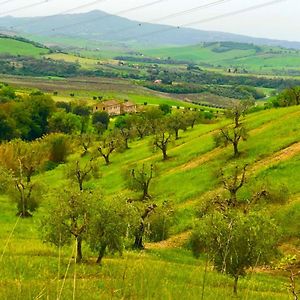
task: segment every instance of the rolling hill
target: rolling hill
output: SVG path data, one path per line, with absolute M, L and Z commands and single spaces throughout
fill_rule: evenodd
M 224 67 L 236 67 L 258 72 L 271 73 L 275 74 L 280 72 L 282 74 L 289 71 L 289 75 L 299 75 L 300 55 L 300 51 L 277 47 L 259 46 L 252 44 L 225 42 L 220 42 L 218 43 L 203 43 L 198 45 L 181 47 L 170 47 L 150 49 L 143 50 L 142 53 L 146 56 L 154 57 L 162 59 L 166 59 L 168 58 L 180 61 L 188 61 L 205 66 Z
M 36 39 L 43 37 L 48 37 L 50 43 L 55 43 L 55 38 L 67 38 L 66 42 L 70 43 L 70 38 L 90 40 L 91 41 L 104 41 L 125 44 L 144 46 L 155 45 L 185 45 L 198 44 L 202 42 L 230 41 L 237 42 L 258 44 L 259 45 L 282 46 L 290 48 L 300 48 L 300 42 L 293 42 L 256 38 L 220 32 L 204 31 L 187 28 L 180 28 L 163 25 L 136 22 L 119 16 L 112 15 L 97 10 L 86 13 L 48 16 L 44 17 L 26 18 L 4 17 L 0 18 L 0 29 L 5 32 L 10 31 L 19 34 L 29 34 Z
M 4 194 L 0 196 L 1 209 L 0 226 L 1 237 L 0 250 L 2 254 L 0 262 L 2 276 L 1 280 L 0 299 L 12 299 L 55 298 L 59 295 L 68 300 L 76 294 L 76 299 L 163 299 L 198 299 L 203 292 L 206 299 L 232 299 L 231 288 L 231 279 L 216 272 L 211 268 L 206 268 L 205 258 L 194 259 L 189 251 L 182 247 L 188 237 L 194 222 L 198 206 L 221 189 L 215 177 L 218 167 L 229 162 L 231 155 L 231 149 L 214 148 L 213 135 L 224 123 L 220 123 L 197 125 L 195 129 L 180 133 L 181 137 L 170 149 L 170 159 L 166 162 L 161 162 L 161 154 L 150 151 L 148 139 L 130 142 L 130 150 L 123 153 L 117 153 L 112 156 L 112 164 L 108 167 L 101 163 L 100 168 L 102 176 L 88 183 L 89 187 L 102 186 L 104 197 L 112 197 L 118 194 L 127 195 L 121 168 L 136 163 L 152 162 L 157 164 L 159 172 L 151 186 L 151 193 L 160 204 L 169 199 L 174 205 L 177 221 L 173 224 L 171 232 L 172 238 L 165 242 L 147 244 L 147 250 L 142 252 L 131 251 L 125 252 L 123 258 L 110 255 L 105 257 L 101 267 L 94 264 L 93 260 L 89 260 L 82 264 L 75 266 L 72 259 L 72 246 L 58 249 L 42 242 L 37 224 L 42 220 L 48 206 L 45 202 L 32 219 L 20 220 L 15 216 L 15 209 Z M 239 163 L 248 163 L 247 183 L 241 192 L 244 197 L 255 187 L 264 186 L 271 183 L 277 187 L 283 184 L 289 189 L 289 201 L 285 204 L 269 205 L 267 209 L 279 223 L 286 238 L 281 245 L 287 254 L 300 254 L 296 243 L 299 236 L 300 198 L 300 168 L 299 121 L 300 113 L 298 106 L 289 108 L 266 110 L 246 116 L 245 123 L 250 131 L 249 139 L 241 144 L 242 155 L 239 159 Z M 286 286 L 288 282 L 288 275 L 279 270 L 254 270 L 246 277 L 241 279 L 239 297 L 243 299 L 291 299 Z M 34 179 L 45 184 L 49 187 L 63 187 L 66 182 L 64 178 L 64 166 L 62 165 L 42 175 L 36 175 Z M 90 250 L 85 246 L 84 253 L 91 256 Z M 205 277 L 205 290 L 201 288 Z
M 26 56 L 38 57 L 42 55 L 47 54 L 49 53 L 49 49 L 43 46 L 25 39 L 8 37 L 3 35 L 0 35 L 0 55 L 3 54 L 1 55 L 7 54 L 17 56 L 17 55 Z

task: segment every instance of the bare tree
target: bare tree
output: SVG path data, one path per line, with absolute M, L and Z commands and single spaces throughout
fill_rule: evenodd
M 156 130 L 155 135 L 154 133 L 153 143 L 154 147 L 160 149 L 162 153 L 163 156 L 163 160 L 167 160 L 168 158 L 167 152 L 168 148 L 169 145 L 172 140 L 173 136 L 168 129 L 167 126 L 161 124 Z
M 233 147 L 234 157 L 238 157 L 240 153 L 238 148 L 241 140 L 247 140 L 248 136 L 247 130 L 242 122 L 242 117 L 246 115 L 247 110 L 251 107 L 252 103 L 251 101 L 243 101 L 233 105 L 232 108 L 226 111 L 226 116 L 233 119 L 233 125 L 225 127 L 221 129 L 219 134 L 215 136 L 215 141 L 218 146 L 224 145 L 226 148 L 230 143 Z
M 156 204 L 151 204 L 146 207 L 141 217 L 140 223 L 137 229 L 136 228 L 135 237 L 134 248 L 139 249 L 144 249 L 143 239 L 145 231 L 145 222 L 148 217 L 154 212 L 157 206 Z
M 119 142 L 114 133 L 109 133 L 101 138 L 100 143 L 100 144 L 97 149 L 100 154 L 104 159 L 105 160 L 105 164 L 108 165 L 110 164 L 110 155 L 117 149 L 118 145 Z
M 141 201 L 142 200 L 143 201 L 149 199 L 151 199 L 151 195 L 149 193 L 149 187 L 154 175 L 154 165 L 153 167 L 152 163 L 148 169 L 144 163 L 141 168 L 133 168 L 130 172 L 129 183 L 129 187 L 134 190 L 143 192 L 142 193 Z
M 226 177 L 222 169 L 221 174 L 221 181 L 223 185 L 225 190 L 229 192 L 230 196 L 228 200 L 227 201 L 228 207 L 229 207 L 233 208 L 238 206 L 238 202 L 237 195 L 238 191 L 243 187 L 246 181 L 246 171 L 247 165 L 240 169 L 237 165 L 234 169 L 233 174 L 230 174 L 232 175 Z
M 92 177 L 97 178 L 99 175 L 99 170 L 98 168 L 96 159 L 93 157 L 85 163 L 83 163 L 78 160 L 77 160 L 69 165 L 66 170 L 68 178 L 77 183 L 80 191 L 83 191 L 83 186 L 84 182 L 90 180 Z

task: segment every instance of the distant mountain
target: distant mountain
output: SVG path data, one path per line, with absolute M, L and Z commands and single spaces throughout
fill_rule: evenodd
M 79 38 L 94 41 L 99 41 L 121 43 L 129 44 L 133 43 L 143 45 L 159 46 L 166 45 L 181 46 L 197 44 L 204 42 L 208 42 L 229 41 L 243 43 L 251 43 L 259 45 L 279 46 L 283 47 L 300 49 L 300 42 L 266 39 L 213 31 L 205 31 L 187 28 L 180 28 L 169 26 L 146 23 L 142 23 L 96 10 L 88 13 L 57 15 L 42 17 L 26 18 L 4 17 L 0 18 L 0 31 L 6 32 L 14 32 L 17 34 L 26 34 L 53 37 L 66 37 Z

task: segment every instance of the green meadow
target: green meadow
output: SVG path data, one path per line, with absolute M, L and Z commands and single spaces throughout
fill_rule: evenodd
M 40 48 L 30 43 L 12 39 L 0 37 L 0 52 L 1 54 L 20 55 L 26 56 L 39 57 L 42 55 L 49 53 L 49 50 L 45 48 Z
M 154 180 L 149 191 L 157 203 L 168 201 L 173 203 L 176 221 L 171 227 L 171 240 L 175 238 L 176 243 L 147 243 L 145 251 L 125 251 L 123 256 L 105 256 L 101 267 L 95 264 L 95 255 L 84 245 L 84 257 L 91 257 L 78 266 L 74 262 L 74 246 L 58 249 L 43 242 L 40 237 L 39 225 L 47 209 L 46 200 L 33 218 L 24 220 L 15 217 L 15 208 L 5 195 L 0 196 L 1 209 L 0 218 L 0 299 L 7 299 L 213 299 L 233 299 L 232 290 L 232 278 L 216 273 L 204 257 L 194 259 L 186 243 L 186 238 L 193 227 L 198 207 L 215 192 L 219 191 L 221 187 L 216 175 L 221 166 L 230 168 L 232 160 L 232 148 L 216 148 L 213 137 L 216 131 L 230 121 L 223 119 L 209 124 L 198 124 L 195 128 L 180 133 L 180 138 L 169 147 L 169 160 L 163 163 L 160 152 L 153 152 L 149 145 L 149 137 L 143 140 L 134 140 L 129 143 L 130 149 L 122 153 L 114 153 L 111 157 L 111 165 L 105 166 L 103 160 L 99 160 L 101 176 L 85 184 L 90 187 L 100 188 L 104 198 L 125 197 L 130 193 L 125 186 L 124 171 L 136 163 L 154 163 L 157 168 Z M 270 205 L 264 209 L 270 211 L 284 233 L 281 243 L 283 254 L 299 255 L 299 248 L 300 188 L 300 111 L 299 106 L 261 111 L 247 115 L 244 122 L 249 131 L 249 139 L 241 143 L 242 154 L 238 160 L 242 164 L 248 163 L 247 183 L 240 192 L 240 197 L 249 194 L 254 187 L 262 187 L 267 183 L 276 188 L 283 184 L 289 190 L 287 203 Z M 293 299 L 288 290 L 288 273 L 273 269 L 253 269 L 240 282 L 238 299 Z M 65 166 L 61 165 L 53 170 L 35 176 L 35 180 L 40 181 L 50 188 L 63 189 L 66 183 L 64 172 Z M 77 152 L 69 157 L 70 162 L 79 157 L 81 153 Z
M 240 69 L 245 69 L 249 72 L 253 72 L 259 74 L 263 74 L 278 75 L 282 72 L 282 75 L 288 75 L 287 71 L 299 71 L 300 59 L 299 52 L 298 50 L 286 49 L 275 47 L 255 47 L 254 45 L 240 44 L 233 44 L 229 46 L 224 46 L 223 43 L 206 44 L 182 47 L 157 48 L 157 49 L 144 50 L 143 53 L 148 56 L 160 58 L 166 58 L 170 57 L 171 59 L 188 61 L 208 67 L 228 68 L 232 68 L 236 67 Z

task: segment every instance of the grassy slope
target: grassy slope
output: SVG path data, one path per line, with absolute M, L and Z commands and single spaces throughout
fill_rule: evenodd
M 50 51 L 49 50 L 42 48 L 37 47 L 29 43 L 7 38 L 0 38 L 0 54 L 4 54 L 19 55 L 37 57 L 48 53 Z
M 143 51 L 146 55 L 164 58 L 170 57 L 174 59 L 193 61 L 194 63 L 209 64 L 216 66 L 228 67 L 237 66 L 245 68 L 252 71 L 271 72 L 274 70 L 288 69 L 295 70 L 299 70 L 300 58 L 299 51 L 273 48 L 271 53 L 271 47 L 261 47 L 262 51 L 258 52 L 254 49 L 234 49 L 224 52 L 214 52 L 213 50 L 216 46 L 205 47 L 201 45 L 195 46 L 153 49 Z
M 149 141 L 135 141 L 130 144 L 131 149 L 122 154 L 113 154 L 111 166 L 107 167 L 100 161 L 103 176 L 98 180 L 89 182 L 88 186 L 101 186 L 105 197 L 111 197 L 122 190 L 126 195 L 122 171 L 135 162 L 156 162 L 159 173 L 152 186 L 151 193 L 160 202 L 172 199 L 177 211 L 178 223 L 174 225 L 172 230 L 174 234 L 190 229 L 193 223 L 195 209 L 200 202 L 220 187 L 214 176 L 219 166 L 230 163 L 231 149 L 214 149 L 213 134 L 223 124 L 199 125 L 192 131 L 181 133 L 181 139 L 173 145 L 170 151 L 171 159 L 163 164 L 160 153 L 152 153 L 149 148 Z M 160 249 L 137 253 L 133 252 L 125 253 L 124 258 L 112 257 L 105 258 L 102 269 L 92 264 L 84 264 L 76 268 L 77 299 L 199 299 L 202 292 L 202 284 L 205 272 L 205 260 L 194 260 L 189 252 L 179 249 Z M 249 163 L 249 172 L 251 176 L 241 194 L 248 195 L 251 185 L 259 186 L 268 181 L 276 185 L 284 182 L 290 191 L 290 202 L 283 207 L 273 207 L 274 215 L 279 220 L 284 231 L 291 235 L 299 234 L 300 195 L 300 149 L 299 145 L 300 135 L 300 111 L 298 107 L 266 111 L 250 115 L 245 119 L 250 132 L 249 141 L 241 144 L 242 154 L 240 161 Z M 15 209 L 3 195 L 1 199 L 0 230 L 1 234 L 0 253 L 5 250 L 4 256 L 0 258 L 1 275 L 0 286 L 0 299 L 33 299 L 40 294 L 42 299 L 55 298 L 63 283 L 63 275 L 66 270 L 71 253 L 70 247 L 62 250 L 60 269 L 58 272 L 58 253 L 56 249 L 42 243 L 38 237 L 37 226 L 45 208 L 43 206 L 32 220 L 17 220 L 14 216 Z M 241 281 L 240 297 L 244 299 L 290 299 L 285 286 L 287 279 L 280 274 L 254 273 Z M 208 269 L 206 280 L 205 299 L 231 299 L 231 280 Z M 38 177 L 51 187 L 63 187 L 63 165 L 56 169 Z M 62 293 L 64 300 L 72 297 L 73 283 L 75 270 L 72 262 Z M 11 239 L 10 232 L 16 226 Z M 84 248 L 85 253 L 90 251 Z

